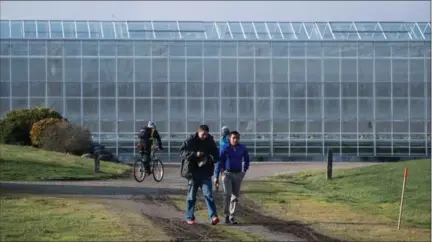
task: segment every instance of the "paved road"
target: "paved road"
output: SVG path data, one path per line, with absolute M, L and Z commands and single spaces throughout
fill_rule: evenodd
M 146 180 L 142 183 L 135 182 L 132 177 L 130 179 L 95 181 L 56 181 L 34 182 L 0 182 L 0 189 L 2 193 L 44 194 L 54 196 L 82 196 L 104 200 L 105 202 L 119 205 L 125 208 L 140 212 L 146 217 L 150 218 L 171 235 L 176 238 L 182 237 L 183 240 L 203 240 L 202 234 L 208 235 L 212 230 L 210 226 L 204 224 L 195 231 L 185 236 L 185 232 L 191 229 L 180 222 L 185 213 L 170 200 L 170 195 L 185 195 L 186 183 L 184 179 L 179 176 L 179 166 L 165 166 L 165 174 L 164 179 L 160 184 L 150 180 Z M 255 216 L 257 221 L 268 219 L 264 224 L 245 225 L 238 227 L 239 230 L 263 236 L 270 241 L 328 240 L 334 240 L 319 234 L 305 227 L 298 227 L 301 225 L 281 221 L 260 213 L 259 208 L 252 208 L 253 204 L 246 204 L 242 209 L 243 213 L 251 217 Z M 245 180 L 254 180 L 280 173 L 292 173 L 309 170 L 325 169 L 326 163 L 310 162 L 289 162 L 276 164 L 252 163 Z M 377 163 L 348 162 L 334 163 L 334 168 L 351 168 L 372 165 Z M 213 239 L 228 239 L 214 233 Z M 172 225 L 173 220 L 177 221 L 174 229 Z M 281 233 L 281 223 L 284 230 Z
M 5 191 L 13 189 L 16 192 L 45 193 L 60 194 L 72 194 L 76 191 L 81 191 L 77 194 L 98 195 L 131 195 L 137 192 L 142 193 L 153 193 L 160 189 L 166 189 L 166 191 L 184 189 L 186 184 L 185 179 L 181 178 L 179 174 L 179 165 L 170 165 L 165 167 L 164 181 L 157 183 L 151 180 L 146 180 L 142 183 L 138 183 L 131 178 L 129 179 L 120 179 L 96 181 L 53 181 L 31 182 L 12 182 L 0 181 L 0 189 Z M 317 162 L 288 162 L 284 163 L 275 163 L 271 164 L 261 163 L 252 163 L 250 168 L 244 180 L 254 180 L 281 173 L 293 173 L 310 170 L 318 170 L 326 168 L 326 164 Z M 379 164 L 368 162 L 342 162 L 334 164 L 334 169 L 343 168 L 351 168 Z M 74 186 L 77 190 L 72 191 L 62 188 L 68 188 Z M 98 191 L 93 190 L 97 187 Z

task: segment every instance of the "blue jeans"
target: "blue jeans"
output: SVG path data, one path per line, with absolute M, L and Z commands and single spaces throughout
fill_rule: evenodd
M 211 178 L 206 179 L 202 180 L 189 181 L 187 198 L 186 201 L 186 220 L 195 220 L 194 211 L 195 213 L 196 197 L 199 188 L 201 187 L 204 198 L 207 206 L 210 219 L 211 219 L 218 216 L 217 215 L 215 203 L 212 192 L 212 184 Z

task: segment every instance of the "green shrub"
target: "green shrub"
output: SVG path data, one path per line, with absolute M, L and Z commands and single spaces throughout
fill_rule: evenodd
M 62 122 L 66 122 L 65 120 L 56 118 L 46 118 L 48 119 L 43 119 L 34 123 L 32 126 L 30 133 L 31 144 L 35 147 L 39 147 L 40 145 L 40 136 L 43 130 L 49 125 L 55 123 Z
M 40 143 L 39 147 L 45 150 L 68 153 L 75 155 L 81 155 L 85 153 L 90 153 L 92 148 L 92 139 L 90 131 L 78 125 L 72 124 L 66 121 L 61 121 L 63 122 L 52 123 L 46 126 L 44 130 L 42 130 L 40 137 Z
M 30 132 L 33 124 L 43 119 L 49 118 L 53 118 L 62 119 L 62 115 L 55 110 L 42 107 L 34 107 L 36 108 L 27 109 L 13 110 L 9 112 L 4 116 L 0 120 L 0 143 L 8 144 L 21 145 L 31 145 Z

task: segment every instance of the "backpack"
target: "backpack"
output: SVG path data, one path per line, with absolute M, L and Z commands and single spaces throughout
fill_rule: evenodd
M 192 173 L 196 168 L 197 167 L 196 162 L 194 162 L 188 159 L 183 159 L 181 165 L 181 171 L 180 173 L 181 177 L 188 179 L 191 179 L 192 177 Z

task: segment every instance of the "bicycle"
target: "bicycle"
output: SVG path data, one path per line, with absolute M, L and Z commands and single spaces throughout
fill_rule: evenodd
M 155 181 L 157 182 L 161 182 L 163 178 L 164 174 L 164 166 L 162 162 L 155 154 L 159 149 L 155 148 L 152 148 L 150 156 L 150 173 L 145 172 L 144 160 L 144 156 L 145 155 L 141 154 L 141 158 L 136 161 L 135 161 L 133 170 L 134 172 L 134 177 L 137 182 L 142 182 L 145 180 L 146 176 L 152 174 Z M 159 173 L 160 177 L 159 178 L 155 177 L 157 176 L 157 172 L 155 172 L 155 167 L 156 169 L 159 165 Z M 139 148 L 139 144 L 138 143 L 137 148 Z

